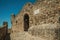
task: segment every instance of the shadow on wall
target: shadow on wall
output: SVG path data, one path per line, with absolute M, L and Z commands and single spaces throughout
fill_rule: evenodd
M 0 28 L 0 40 L 10 40 L 10 33 L 8 33 L 8 23 L 7 22 L 3 22 L 3 26 L 4 27 Z
M 12 40 L 10 38 L 10 34 L 9 32 L 6 36 L 5 40 Z
M 54 38 L 60 40 L 60 28 L 55 30 L 56 36 L 56 38 Z

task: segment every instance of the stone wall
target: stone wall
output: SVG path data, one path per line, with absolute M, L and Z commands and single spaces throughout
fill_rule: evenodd
M 8 31 L 7 26 L 5 21 L 3 24 L 3 26 L 4 27 L 0 28 L 0 40 L 5 40 L 6 34 L 7 36 Z
M 24 7 L 22 8 L 22 10 L 18 13 L 18 15 L 15 16 L 15 15 L 12 15 L 12 18 L 11 21 L 12 21 L 12 30 L 14 32 L 24 31 L 24 16 L 25 14 L 28 14 L 29 17 L 29 27 L 31 27 L 31 26 L 35 26 L 35 25 L 41 25 L 41 24 L 52 23 L 53 25 L 54 23 L 59 23 L 59 17 L 60 17 L 60 1 L 59 0 L 38 0 L 38 1 L 36 1 L 33 5 L 32 3 L 28 3 L 24 5 Z M 36 11 L 38 11 L 36 12 Z M 38 12 L 38 13 L 37 13 Z
M 57 39 L 57 40 L 60 40 L 59 36 L 60 37 L 60 26 L 59 25 L 60 24 L 60 0 L 39 0 L 34 3 L 35 4 L 28 3 L 24 5 L 24 7 L 22 8 L 22 10 L 18 13 L 18 15 L 15 16 L 15 15 L 12 15 L 12 18 L 11 21 L 12 21 L 12 31 L 14 33 L 15 32 L 15 33 L 18 33 L 18 32 L 26 32 L 24 31 L 24 15 L 27 14 L 29 16 L 29 28 L 27 32 L 30 32 L 30 30 L 31 30 L 31 33 L 32 35 L 35 35 L 35 36 L 38 35 L 39 37 L 42 37 L 43 39 L 46 39 L 47 38 L 47 40 L 56 40 Z M 32 29 L 30 29 L 30 27 L 32 27 L 33 26 L 33 28 Z M 42 25 L 42 26 L 39 26 L 39 25 Z M 45 26 L 44 24 L 46 24 Z M 41 28 L 41 29 L 38 29 Z M 43 28 L 42 27 L 43 26 Z M 43 29 L 43 28 L 45 28 Z M 12 35 L 14 35 L 12 34 Z M 57 26 L 56 26 L 57 25 Z M 59 26 L 59 27 L 58 27 Z
M 26 13 L 29 17 L 29 27 L 34 24 L 32 23 L 33 19 L 33 15 L 31 9 L 32 11 L 32 6 L 31 8 L 32 4 L 28 3 L 29 4 L 25 4 L 25 5 L 21 11 L 22 12 L 19 12 L 16 16 L 12 15 L 12 20 L 11 18 L 12 22 L 12 31 L 15 32 L 24 31 L 24 16 Z M 26 8 L 27 8 L 27 9 L 26 10 Z
M 29 29 L 28 33 L 32 35 L 32 36 L 36 36 L 44 39 L 45 38 L 47 40 L 60 40 L 60 27 L 56 24 L 43 24 L 41 25 L 33 26 L 30 28 Z
M 38 2 L 36 2 L 33 8 L 33 11 L 39 9 L 39 13 L 35 15 L 34 20 L 35 18 L 35 23 L 36 25 L 41 24 L 50 23 L 54 23 L 52 24 L 57 23 L 58 23 L 60 14 L 60 10 L 59 12 L 60 8 L 60 0 L 38 0 Z

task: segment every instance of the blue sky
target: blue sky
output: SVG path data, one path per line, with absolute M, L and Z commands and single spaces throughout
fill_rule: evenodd
M 0 0 L 0 26 L 2 26 L 3 22 L 3 21 L 7 21 L 8 23 L 8 28 L 11 28 L 11 14 L 14 13 L 15 15 L 18 14 L 19 11 L 21 10 L 25 3 L 30 2 L 34 3 L 36 1 L 34 0 Z

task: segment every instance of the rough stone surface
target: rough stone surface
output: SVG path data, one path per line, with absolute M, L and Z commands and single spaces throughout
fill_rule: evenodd
M 26 32 L 20 32 L 22 33 L 19 32 L 17 33 L 15 33 L 11 34 L 11 40 L 47 40 L 42 38 L 38 37 L 32 36 L 28 33 Z
M 56 24 L 43 24 L 41 25 L 33 26 L 30 28 L 29 29 L 28 33 L 34 36 L 36 36 L 44 38 L 48 40 L 59 40 L 60 38 L 59 39 L 60 35 L 59 37 L 60 33 L 60 30 L 58 25 Z
M 8 28 L 7 28 L 8 26 L 7 22 L 3 22 L 3 27 L 0 28 L 0 40 L 5 40 L 6 36 L 8 32 Z
M 53 23 L 54 24 L 54 23 L 58 23 L 59 22 L 59 16 L 60 16 L 60 0 L 38 0 L 38 1 L 36 1 L 36 3 L 32 4 L 32 3 L 28 3 L 24 5 L 23 9 L 21 10 L 21 12 L 18 13 L 16 16 L 15 15 L 12 15 L 11 21 L 12 21 L 12 30 L 14 32 L 18 31 L 19 32 L 19 31 L 24 31 L 24 15 L 27 14 L 29 16 L 29 27 L 34 26 L 34 25 L 40 25 L 40 24 Z M 35 13 L 34 13 L 35 10 Z M 35 14 L 35 13 L 37 13 Z
M 16 16 L 12 14 L 11 22 L 12 21 L 12 34 L 11 35 L 13 35 L 11 39 L 13 40 L 16 40 L 12 38 L 16 38 L 17 37 L 18 40 L 19 40 L 19 38 L 22 40 L 25 40 L 20 38 L 20 35 L 19 34 L 15 34 L 16 33 L 20 32 L 21 33 L 21 32 L 24 32 L 25 26 L 27 25 L 23 23 L 27 23 L 26 20 L 24 21 L 25 15 L 27 14 L 29 16 L 29 25 L 28 24 L 26 28 L 29 26 L 29 28 L 28 29 L 29 31 L 28 32 L 30 32 L 30 28 L 33 28 L 31 29 L 31 34 L 30 35 L 32 34 L 32 35 L 35 35 L 35 36 L 38 35 L 39 38 L 41 38 L 42 37 L 43 39 L 50 40 L 51 39 L 51 40 L 57 40 L 57 39 L 60 40 L 60 39 L 58 39 L 60 37 L 60 33 L 59 33 L 60 32 L 60 26 L 58 27 L 58 25 L 60 24 L 60 0 L 36 0 L 36 2 L 33 4 L 29 2 L 29 3 L 25 4 L 22 10 L 21 10 L 21 12 L 19 12 L 19 14 L 17 14 Z M 30 36 L 28 37 L 29 39 L 28 40 L 30 40 Z M 23 38 L 26 37 L 23 35 Z M 57 36 L 57 32 L 58 32 L 58 36 Z M 17 35 L 19 35 L 19 37 L 17 37 Z M 39 25 L 42 25 L 42 26 L 39 26 Z M 37 27 L 37 30 L 36 30 L 36 27 Z M 14 36 L 14 33 L 16 36 Z M 34 40 L 34 39 L 31 39 L 31 40 Z M 58 24 L 58 25 L 55 24 Z M 59 29 L 59 32 L 58 32 Z M 58 37 L 58 38 L 55 38 Z M 45 28 L 43 29 L 43 28 Z M 40 32 L 42 32 L 40 33 Z M 46 35 L 48 35 L 46 36 Z M 27 18 L 27 17 L 26 17 Z M 45 25 L 46 24 L 46 25 Z M 33 27 L 32 26 L 33 26 Z M 42 28 L 42 29 L 41 28 Z M 41 29 L 41 30 L 40 29 Z M 24 34 L 24 33 L 23 33 Z M 21 34 L 22 35 L 22 34 Z M 38 34 L 39 34 L 39 35 Z M 41 36 L 40 36 L 41 35 Z M 13 36 L 14 36 L 14 37 Z M 21 36 L 22 37 L 22 36 Z M 40 37 L 39 36 L 40 36 Z M 44 38 L 43 37 L 44 37 Z M 47 38 L 47 39 L 46 39 Z

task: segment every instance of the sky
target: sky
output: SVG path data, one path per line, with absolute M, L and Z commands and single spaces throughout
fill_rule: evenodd
M 24 5 L 25 4 L 28 2 L 30 2 L 34 3 L 36 1 L 34 0 L 0 0 L 0 26 L 4 26 L 2 25 L 4 21 L 8 22 L 8 28 L 11 28 L 11 15 L 13 12 L 16 16 L 18 13 L 19 12 L 20 12 Z

